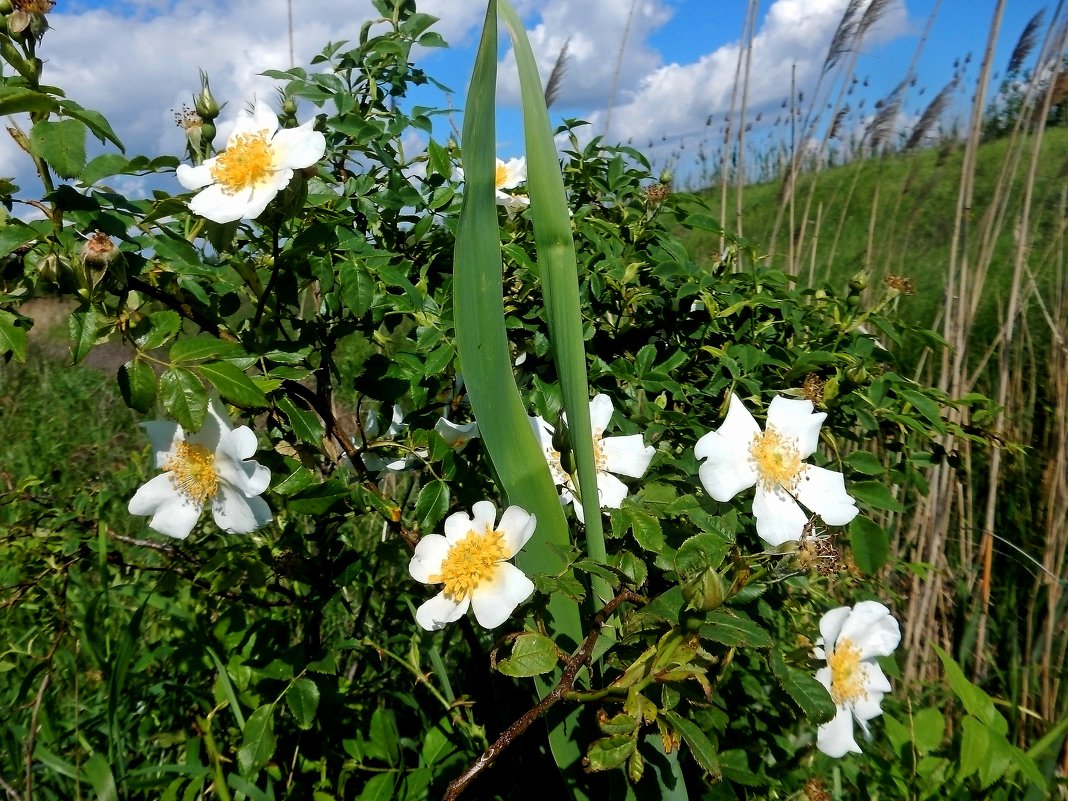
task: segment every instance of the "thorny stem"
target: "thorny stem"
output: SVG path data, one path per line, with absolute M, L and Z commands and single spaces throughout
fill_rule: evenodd
M 594 625 L 575 654 L 565 665 L 559 682 L 542 700 L 515 721 L 459 776 L 450 783 L 443 797 L 443 801 L 455 801 L 471 782 L 491 765 L 501 753 L 529 728 L 533 723 L 545 715 L 547 711 L 571 691 L 578 672 L 590 659 L 602 626 L 621 604 L 627 602 L 640 602 L 643 598 L 629 589 L 624 589 L 606 604 L 594 617 Z

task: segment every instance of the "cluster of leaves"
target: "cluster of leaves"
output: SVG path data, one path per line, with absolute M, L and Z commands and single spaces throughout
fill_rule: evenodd
M 535 701 L 531 676 L 551 683 L 576 663 L 579 644 L 549 637 L 543 612 L 555 596 L 581 603 L 592 648 L 562 702 L 582 711 L 575 739 L 591 775 L 619 769 L 640 793 L 656 795 L 677 780 L 723 798 L 801 789 L 809 774 L 830 770 L 813 749 L 815 725 L 834 714 L 834 703 L 811 674 L 810 651 L 820 612 L 854 598 L 887 561 L 886 517 L 903 509 L 890 487 L 922 486 L 922 466 L 944 455 L 924 449 L 945 427 L 944 398 L 896 373 L 895 351 L 932 335 L 900 326 L 856 300 L 738 260 L 756 249 L 722 231 L 700 199 L 655 182 L 640 152 L 581 140 L 581 123 L 564 125 L 563 171 L 579 258 L 580 296 L 590 384 L 614 398 L 622 433 L 641 432 L 658 451 L 648 473 L 621 508 L 610 510 L 606 563 L 585 556 L 579 532 L 559 574 L 535 576 L 537 595 L 499 640 L 464 621 L 440 634 L 421 633 L 411 619 L 423 590 L 406 575 L 410 547 L 451 512 L 496 494 L 492 467 L 475 446 L 456 453 L 433 428 L 440 416 L 463 420 L 468 414 L 455 354 L 452 257 L 463 186 L 457 179 L 457 145 L 433 140 L 435 109 L 401 107 L 407 89 L 430 79 L 410 63 L 411 47 L 442 44 L 409 0 L 374 0 L 382 18 L 363 26 L 356 42 L 330 44 L 308 69 L 278 72 L 287 124 L 312 105 L 328 152 L 314 175 L 300 176 L 255 223 L 214 224 L 190 215 L 183 196 L 125 197 L 112 186 L 121 175 L 171 176 L 177 157 L 86 156 L 88 134 L 122 149 L 108 122 L 40 82 L 35 36 L 7 41 L 23 59 L 0 84 L 0 111 L 30 115 L 22 142 L 44 182 L 40 219 L 7 218 L 1 230 L 0 351 L 18 361 L 43 359 L 28 345 L 25 299 L 50 294 L 73 298 L 69 349 L 76 364 L 104 341 L 128 349 L 115 381 L 128 407 L 143 415 L 158 410 L 190 431 L 202 425 L 212 392 L 246 414 L 262 437 L 258 461 L 272 469 L 272 527 L 251 536 L 225 535 L 203 521 L 188 544 L 163 543 L 89 493 L 46 491 L 47 465 L 31 463 L 9 481 L 1 510 L 14 537 L 4 541 L 0 625 L 13 636 L 0 664 L 2 700 L 14 713 L 0 724 L 0 778 L 40 798 L 67 798 L 86 783 L 102 798 L 433 798 Z M 864 511 L 835 549 L 816 558 L 804 547 L 764 554 L 745 506 L 714 503 L 697 484 L 693 443 L 720 421 L 731 391 L 766 404 L 777 393 L 809 398 L 829 415 L 822 459 L 843 471 Z M 530 216 L 502 214 L 506 312 L 519 385 L 531 411 L 560 426 L 562 404 Z M 483 792 L 516 799 L 532 792 L 527 776 L 552 770 L 542 749 L 515 744 L 500 758 L 511 766 L 484 778 Z M 721 233 L 726 247 L 715 260 L 694 259 L 680 239 L 694 229 Z M 366 421 L 369 410 L 386 419 L 394 403 L 406 410 L 404 432 L 389 440 Z M 589 587 L 603 581 L 622 601 L 599 629 Z M 413 469 L 381 476 L 365 467 L 365 455 L 409 457 Z M 103 259 L 82 244 L 98 231 L 120 243 Z M 413 131 L 429 138 L 425 151 L 405 151 Z M 148 456 L 135 447 L 134 467 L 146 478 Z M 570 775 L 569 790 L 583 796 L 582 776 Z

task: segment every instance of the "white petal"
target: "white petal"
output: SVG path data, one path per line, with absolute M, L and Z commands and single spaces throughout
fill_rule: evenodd
M 632 435 L 612 437 L 601 440 L 600 445 L 605 461 L 605 469 L 615 474 L 639 478 L 645 473 L 656 451 L 653 446 L 645 446 L 641 433 Z
M 284 169 L 269 174 L 266 178 L 255 186 L 247 199 L 246 206 L 241 218 L 248 219 L 254 219 L 259 216 L 282 189 L 286 188 L 292 177 L 292 170 Z
M 141 487 L 130 501 L 128 507 L 131 513 L 137 515 L 151 515 L 148 525 L 153 529 L 163 534 L 179 539 L 186 539 L 199 518 L 202 510 L 201 506 L 175 490 L 171 473 L 164 473 L 154 478 Z
M 888 656 L 897 648 L 901 637 L 899 624 L 891 615 L 887 607 L 877 601 L 861 601 L 854 606 L 851 614 L 842 627 L 840 636 L 849 638 L 859 650 L 861 659 L 869 659 L 875 656 Z
M 443 563 L 448 554 L 450 547 L 449 543 L 444 536 L 436 534 L 430 534 L 422 537 L 418 542 L 409 565 L 409 572 L 414 579 L 423 583 L 431 583 L 430 576 L 440 575 Z
M 598 394 L 589 403 L 590 422 L 594 433 L 595 438 L 608 427 L 614 411 L 611 399 L 606 394 Z
M 612 474 L 601 471 L 596 472 L 599 506 L 603 508 L 619 508 L 628 493 L 628 487 Z
M 251 497 L 259 495 L 265 491 L 270 483 L 271 474 L 269 469 L 253 460 L 245 461 L 234 460 L 221 446 L 216 456 L 215 469 L 220 478 L 247 497 Z
M 473 529 L 474 523 L 469 515 L 463 511 L 459 511 L 446 518 L 444 525 L 444 535 L 450 545 L 455 544 L 466 537 Z
M 850 616 L 852 609 L 844 606 L 830 610 L 823 615 L 819 623 L 822 643 L 828 651 L 833 651 L 843 626 Z
M 506 558 L 511 558 L 522 549 L 532 536 L 536 526 L 536 517 L 520 507 L 512 505 L 508 507 L 504 512 L 496 529 L 501 533 L 506 552 Z
M 799 540 L 808 519 L 795 500 L 780 489 L 769 493 L 759 484 L 756 489 L 753 506 L 753 512 L 757 522 L 756 526 L 758 535 L 771 546 L 775 547 L 789 541 Z
M 826 413 L 813 413 L 813 404 L 807 400 L 795 400 L 776 395 L 769 406 L 767 420 L 767 424 L 786 437 L 795 440 L 802 459 L 806 458 L 815 452 L 818 442 L 820 428 L 826 417 Z
M 252 189 L 245 189 L 237 193 L 232 194 L 224 192 L 220 186 L 214 184 L 205 188 L 190 201 L 189 208 L 191 212 L 220 224 L 236 221 L 246 216 L 246 212 L 252 193 Z
M 197 166 L 193 166 L 182 164 L 177 167 L 176 176 L 180 184 L 187 189 L 195 191 L 216 182 L 211 170 L 216 160 L 212 158 Z
M 178 424 L 166 421 L 148 421 L 140 424 L 152 444 L 154 464 L 155 468 L 163 468 L 174 452 L 178 443 L 184 440 L 184 433 Z
M 151 515 L 159 508 L 172 502 L 179 494 L 174 486 L 172 473 L 168 472 L 156 476 L 140 487 L 128 503 L 128 511 L 135 515 Z
M 749 457 L 748 445 L 741 447 L 729 441 L 718 432 L 709 432 L 700 438 L 695 447 L 695 455 L 700 459 L 706 459 L 699 467 L 699 478 L 707 493 L 716 500 L 723 502 L 728 501 L 740 492 L 753 486 L 757 480 L 757 473 Z
M 273 168 L 278 169 L 286 168 L 301 169 L 315 164 L 324 156 L 326 147 L 325 138 L 322 133 L 311 129 L 315 121 L 310 121 L 297 128 L 278 130 L 271 142 Z
M 863 685 L 866 692 L 862 697 L 853 703 L 853 714 L 859 721 L 867 721 L 882 714 L 881 704 L 884 694 L 891 691 L 891 685 L 879 665 L 874 662 L 861 662 L 859 667 L 865 674 Z
M 796 488 L 796 496 L 802 504 L 820 516 L 823 521 L 829 525 L 847 525 L 859 512 L 854 500 L 845 490 L 844 479 L 842 473 L 811 465 L 805 465 Z
M 844 706 L 839 706 L 835 719 L 819 726 L 817 734 L 817 748 L 828 756 L 839 758 L 850 752 L 862 753 L 854 738 L 853 731 L 853 717 L 848 708 Z
M 278 118 L 268 105 L 261 101 L 257 101 L 251 114 L 246 111 L 239 112 L 234 127 L 227 141 L 227 147 L 232 146 L 236 141 L 238 136 L 246 134 L 258 134 L 262 131 L 266 131 L 268 139 L 278 130 Z
M 220 437 L 218 451 L 224 452 L 235 461 L 240 461 L 252 457 L 258 449 L 258 443 L 255 433 L 247 426 L 242 426 L 226 432 Z
M 832 672 L 829 667 L 824 667 L 817 670 L 815 674 L 816 680 L 820 682 L 829 692 L 831 688 Z
M 509 563 L 503 562 L 497 565 L 491 579 L 483 579 L 472 592 L 471 597 L 472 610 L 478 623 L 485 628 L 490 629 L 497 627 L 507 619 L 518 605 L 530 597 L 534 590 L 533 582 L 517 567 Z
M 416 611 L 416 621 L 424 630 L 435 631 L 442 629 L 448 623 L 456 621 L 466 612 L 470 605 L 470 597 L 466 597 L 460 602 L 442 592 L 423 603 Z
M 496 520 L 496 508 L 492 502 L 486 500 L 475 503 L 472 508 L 472 529 L 481 534 L 495 529 Z
M 249 533 L 267 525 L 273 518 L 270 508 L 261 497 L 247 497 L 238 489 L 224 482 L 220 482 L 218 491 L 212 501 L 213 516 L 217 525 L 227 533 Z
M 562 506 L 566 506 L 572 503 L 578 523 L 584 523 L 584 513 L 580 502 L 578 498 L 570 489 L 565 486 L 561 490 L 560 498 Z
M 434 429 L 450 447 L 457 451 L 463 450 L 471 439 L 479 437 L 477 422 L 472 422 L 465 424 L 456 424 L 442 417 L 436 423 Z
M 499 166 L 503 166 L 505 171 L 505 180 L 497 187 L 503 189 L 510 189 L 515 187 L 526 180 L 527 173 L 525 157 L 511 159 L 506 162 L 502 162 L 498 159 Z

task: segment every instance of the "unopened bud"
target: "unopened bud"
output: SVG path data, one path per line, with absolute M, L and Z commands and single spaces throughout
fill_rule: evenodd
M 570 432 L 566 422 L 561 419 L 555 429 L 551 440 L 553 449 L 559 453 L 561 465 L 565 472 L 569 474 L 574 473 L 575 469 L 572 452 Z
M 665 168 L 661 173 L 659 179 L 659 183 L 669 188 L 674 177 L 672 170 Z
M 683 594 L 690 608 L 704 612 L 711 611 L 721 606 L 725 599 L 725 589 L 721 578 L 715 570 L 708 568 L 683 586 Z
M 194 107 L 198 115 L 206 122 L 213 120 L 220 114 L 220 108 L 210 89 L 209 80 L 207 75 L 202 69 L 200 72 L 201 88 L 201 92 L 194 98 Z
M 867 287 L 869 280 L 869 275 L 867 270 L 862 270 L 854 275 L 849 282 L 850 289 L 857 292 L 861 291 Z

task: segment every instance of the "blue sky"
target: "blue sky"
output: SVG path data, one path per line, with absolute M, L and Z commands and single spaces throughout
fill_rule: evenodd
M 692 175 L 698 151 L 714 152 L 729 102 L 747 2 L 736 0 L 512 0 L 523 17 L 542 68 L 547 73 L 564 41 L 570 39 L 568 70 L 554 115 L 588 118 L 592 132 L 605 133 L 611 84 L 616 83 L 607 138 L 631 142 L 656 162 Z M 44 81 L 62 86 L 72 98 L 107 115 L 132 152 L 181 154 L 182 140 L 171 113 L 197 89 L 197 67 L 208 69 L 219 100 L 228 100 L 231 115 L 253 96 L 273 97 L 271 82 L 256 75 L 264 69 L 289 67 L 286 0 L 59 0 L 40 52 L 46 63 Z M 861 44 L 854 73 L 860 83 L 850 97 L 853 124 L 861 130 L 875 102 L 903 79 L 929 16 L 937 8 L 930 37 L 918 63 L 916 84 L 906 95 L 898 125 L 904 131 L 953 74 L 955 61 L 973 53 L 954 103 L 958 113 L 969 103 L 996 0 L 891 0 L 883 17 Z M 773 126 L 794 75 L 808 102 L 830 40 L 848 0 L 761 0 L 756 23 L 750 106 L 751 141 L 781 141 L 785 125 Z M 438 28 L 453 47 L 419 55 L 421 67 L 456 91 L 451 103 L 461 106 L 486 5 L 480 0 L 416 0 L 420 9 L 441 18 Z M 363 20 L 374 15 L 369 0 L 292 0 L 296 61 L 305 64 L 329 39 L 354 38 Z M 514 75 L 506 48 L 502 48 L 499 132 L 500 156 L 522 155 Z M 1009 0 L 1002 23 L 994 69 L 1001 72 L 1026 22 L 1046 4 L 1035 0 Z M 12 142 L 0 143 L 0 175 L 23 175 L 25 166 Z M 445 104 L 441 94 L 427 91 L 416 100 L 429 105 Z

